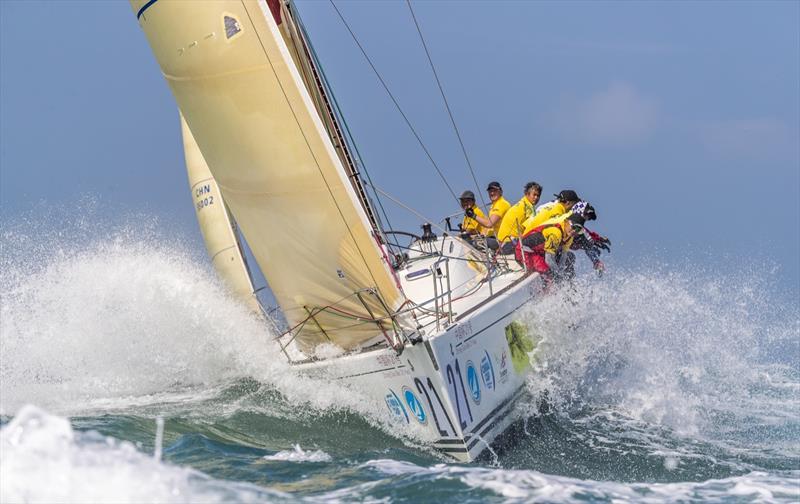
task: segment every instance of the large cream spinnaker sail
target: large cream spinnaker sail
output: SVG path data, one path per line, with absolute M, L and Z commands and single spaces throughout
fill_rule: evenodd
M 299 325 L 297 341 L 305 351 L 328 340 L 344 348 L 353 348 L 381 334 L 382 328 L 373 321 L 394 311 L 405 301 L 391 268 L 327 133 L 266 2 L 253 0 L 208 0 L 200 2 L 173 0 L 131 0 L 133 9 L 201 151 L 290 326 Z
M 244 303 L 255 313 L 262 314 L 261 308 L 254 294 L 254 288 L 241 245 L 236 235 L 233 222 L 230 216 L 219 188 L 211 173 L 187 124 L 181 114 L 181 125 L 187 173 L 198 222 L 208 254 L 216 271 L 235 297 Z

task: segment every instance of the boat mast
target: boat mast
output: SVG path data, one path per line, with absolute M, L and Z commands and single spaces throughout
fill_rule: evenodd
M 377 237 L 384 237 L 381 224 L 362 181 L 358 166 L 351 152 L 350 146 L 340 124 L 341 119 L 332 100 L 332 96 L 318 62 L 315 53 L 297 13 L 288 0 L 266 0 L 272 14 L 296 63 L 304 82 L 348 177 Z

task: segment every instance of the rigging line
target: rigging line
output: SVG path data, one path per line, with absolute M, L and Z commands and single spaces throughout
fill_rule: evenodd
M 419 136 L 415 129 L 384 81 L 354 33 L 333 0 L 328 0 L 345 26 L 358 47 L 394 104 L 397 109 L 403 118 L 438 174 L 457 203 L 459 200 L 455 193 Z
M 426 43 L 422 34 L 421 29 L 413 10 L 410 0 L 406 0 L 408 7 L 417 30 L 441 95 L 443 99 L 446 109 L 457 137 L 470 172 L 479 194 L 482 206 L 486 209 L 486 203 L 471 162 L 468 156 L 466 149 L 444 91 Z
M 396 204 L 409 211 L 427 223 L 430 223 L 438 229 L 445 233 L 448 231 L 443 228 L 434 222 L 430 219 L 418 212 L 416 210 L 400 201 L 385 191 L 374 185 L 370 183 L 369 185 L 377 192 L 378 192 L 386 197 Z

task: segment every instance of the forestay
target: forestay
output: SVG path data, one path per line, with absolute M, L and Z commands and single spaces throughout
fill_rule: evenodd
M 331 341 L 344 348 L 352 348 L 382 333 L 375 320 L 400 307 L 404 297 L 321 121 L 266 2 L 211 0 L 201 2 L 130 0 L 134 10 L 182 112 L 217 183 L 290 325 L 299 325 L 298 342 L 307 352 L 320 342 Z M 374 296 L 363 289 L 374 289 Z

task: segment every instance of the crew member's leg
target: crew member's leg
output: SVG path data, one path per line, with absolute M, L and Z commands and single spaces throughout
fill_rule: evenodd
M 510 255 L 515 253 L 515 242 L 509 240 L 505 242 L 504 242 L 500 248 L 500 254 L 503 255 Z

